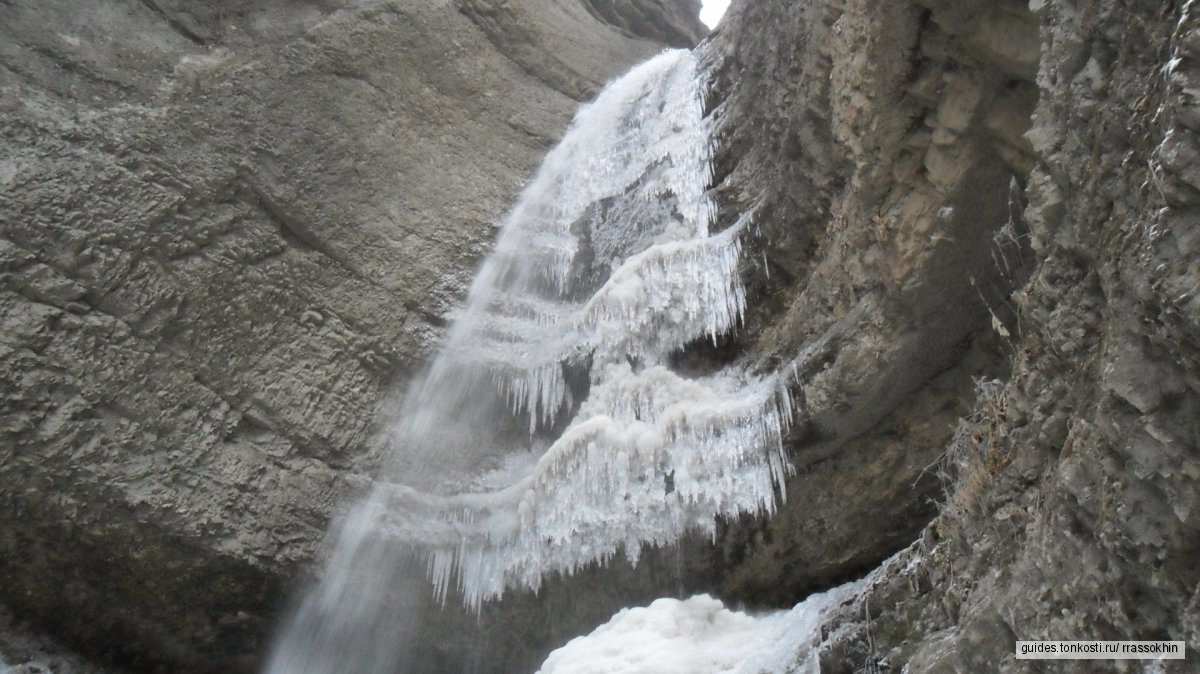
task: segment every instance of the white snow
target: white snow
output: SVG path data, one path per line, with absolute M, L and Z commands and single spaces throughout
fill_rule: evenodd
M 821 641 L 820 628 L 822 615 L 830 608 L 852 598 L 862 585 L 861 581 L 811 596 L 791 610 L 755 615 L 729 609 L 719 600 L 707 595 L 698 595 L 685 600 L 659 599 L 647 607 L 624 609 L 589 635 L 578 637 L 551 653 L 540 669 L 538 674 L 818 674 L 817 647 Z

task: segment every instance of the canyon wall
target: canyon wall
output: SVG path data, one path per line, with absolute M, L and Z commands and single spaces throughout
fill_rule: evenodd
M 1199 26 L 1193 2 L 1033 3 L 1043 49 L 1037 76 L 1039 99 L 1028 136 L 1036 159 L 1026 181 L 1026 209 L 1032 276 L 1011 297 L 1017 321 L 1007 330 L 1010 376 L 984 386 L 971 414 L 961 423 L 943 459 L 955 477 L 939 515 L 921 538 L 883 571 L 863 605 L 829 625 L 835 635 L 822 671 L 847 672 L 886 663 L 890 672 L 909 662 L 910 671 L 1029 671 L 1012 656 L 1015 640 L 1173 640 L 1185 642 L 1189 662 L 1200 644 L 1197 499 L 1200 393 L 1199 342 L 1200 234 L 1195 161 L 1200 145 L 1195 108 Z M 1055 671 L 1124 671 L 1118 662 L 1061 662 Z M 1192 671 L 1195 663 L 1165 662 L 1159 671 Z
M 609 79 L 670 44 L 690 45 L 702 36 L 697 3 L 684 0 L 582 1 L 219 2 L 108 0 L 97 2 L 0 2 L 0 325 L 0 599 L 20 617 L 95 656 L 141 671 L 227 671 L 252 669 L 288 597 L 310 565 L 332 514 L 365 482 L 381 452 L 375 426 L 433 347 L 511 201 L 578 108 Z
M 826 621 L 822 671 L 1029 671 L 1012 653 L 1015 640 L 1170 639 L 1200 648 L 1197 605 L 1200 532 L 1195 515 L 1200 437 L 1200 299 L 1200 229 L 1197 208 L 1195 84 L 1200 26 L 1192 2 L 853 2 L 749 3 L 737 6 L 714 38 L 725 128 L 726 202 L 764 211 L 761 277 L 763 318 L 742 339 L 749 353 L 786 354 L 808 348 L 821 355 L 802 389 L 809 423 L 793 444 L 798 470 L 782 517 L 732 526 L 717 564 L 725 596 L 769 604 L 865 570 L 863 562 L 905 548 L 876 573 L 866 598 Z M 1116 662 L 1057 663 L 1065 671 L 1122 670 Z M 931 525 L 911 526 L 932 511 Z M 1176 662 L 1163 671 L 1189 671 Z

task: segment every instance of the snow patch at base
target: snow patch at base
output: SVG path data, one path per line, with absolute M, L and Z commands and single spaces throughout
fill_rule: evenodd
M 720 600 L 704 594 L 681 600 L 666 598 L 657 600 L 647 607 L 624 609 L 589 635 L 578 637 L 550 654 L 537 674 L 818 674 L 820 670 L 818 658 L 822 619 L 827 610 L 855 597 L 864 585 L 863 580 L 811 596 L 790 610 L 754 615 L 728 609 Z

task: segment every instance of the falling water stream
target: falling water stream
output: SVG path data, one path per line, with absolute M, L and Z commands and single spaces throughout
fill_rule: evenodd
M 634 561 L 643 543 L 668 544 L 689 530 L 714 531 L 714 516 L 773 510 L 788 469 L 780 442 L 793 411 L 784 375 L 756 377 L 735 366 L 705 377 L 685 377 L 670 368 L 668 356 L 698 339 L 715 339 L 740 322 L 746 297 L 736 268 L 750 216 L 719 232 L 712 231 L 710 122 L 704 118 L 704 79 L 692 52 L 671 50 L 631 70 L 583 108 L 508 216 L 494 252 L 475 277 L 467 302 L 426 374 L 412 386 L 391 428 L 393 451 L 369 492 L 330 538 L 334 542 L 322 581 L 310 592 L 274 650 L 268 673 L 393 672 L 404 663 L 403 647 L 391 637 L 404 609 L 388 593 L 411 580 L 399 560 L 419 556 L 439 598 L 457 597 L 474 610 L 510 588 L 537 589 L 548 572 L 571 572 L 622 553 Z

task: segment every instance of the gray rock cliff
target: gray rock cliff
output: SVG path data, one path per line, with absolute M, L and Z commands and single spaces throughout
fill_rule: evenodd
M 908 2 L 814 2 L 810 3 L 746 3 L 736 6 L 713 38 L 715 114 L 721 126 L 717 192 L 731 212 L 755 208 L 763 231 L 745 273 L 757 289 L 746 331 L 727 348 L 770 367 L 807 352 L 799 389 L 801 424 L 790 445 L 799 477 L 790 482 L 787 506 L 771 520 L 732 525 L 714 564 L 722 578 L 718 589 L 731 597 L 766 605 L 790 605 L 810 591 L 861 573 L 910 541 L 932 514 L 939 484 L 933 469 L 958 417 L 970 411 L 975 378 L 1002 375 L 1006 361 L 992 324 L 1009 320 L 1004 297 L 1025 275 L 1019 187 L 1033 159 L 1024 133 L 1038 93 L 1032 82 L 1038 55 L 1036 25 L 1025 12 L 982 4 L 970 12 L 930 9 Z M 1011 36 L 996 48 L 983 17 L 1000 16 Z
M 1194 99 L 1200 29 L 1192 3 L 1030 3 L 1042 45 L 1036 81 L 1040 95 L 1028 134 L 1036 160 L 1024 182 L 1032 276 L 1010 297 L 1017 316 L 1006 338 L 1010 375 L 987 385 L 942 458 L 953 474 L 941 512 L 919 540 L 885 569 L 867 599 L 873 619 L 867 623 L 860 613 L 842 624 L 824 663 L 830 672 L 855 671 L 885 663 L 881 671 L 955 672 L 969 670 L 1030 671 L 1012 656 L 1015 640 L 1171 640 L 1187 642 L 1188 662 L 1164 662 L 1160 671 L 1194 671 L 1197 647 L 1200 531 L 1195 515 L 1200 441 L 1200 353 L 1196 339 L 1200 310 L 1200 232 L 1194 157 L 1200 147 Z M 1118 661 L 1067 661 L 1052 671 L 1127 671 Z
M 1194 97 L 1199 29 L 1193 3 L 860 1 L 738 4 L 713 38 L 726 132 L 722 190 L 729 205 L 761 204 L 765 232 L 760 286 L 763 317 L 736 348 L 770 357 L 812 347 L 821 355 L 802 388 L 809 422 L 793 443 L 799 473 L 781 517 L 731 526 L 715 563 L 725 595 L 770 605 L 861 572 L 901 547 L 905 549 L 876 574 L 867 597 L 826 622 L 822 672 L 1126 671 L 1119 662 L 1079 661 L 1032 669 L 1012 655 L 1015 640 L 1178 640 L 1198 649 L 1199 531 L 1195 515 L 1200 437 L 1200 353 L 1197 349 L 1200 244 L 1195 159 L 1200 153 Z M 1162 671 L 1191 671 L 1195 664 L 1173 663 Z
M 220 2 L 106 0 L 95 2 L 0 2 L 0 379 L 0 603 L 93 655 L 137 669 L 227 671 L 252 668 L 298 574 L 308 567 L 334 510 L 369 474 L 380 453 L 374 428 L 388 399 L 424 361 L 510 202 L 580 104 L 610 78 L 669 44 L 690 44 L 702 35 L 693 1 L 651 0 L 614 3 L 552 0 L 427 2 Z

